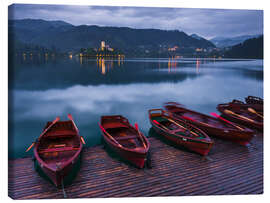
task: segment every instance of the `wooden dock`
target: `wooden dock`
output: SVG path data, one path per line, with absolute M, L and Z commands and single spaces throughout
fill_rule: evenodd
M 214 139 L 215 143 L 209 155 L 206 159 L 196 154 L 181 150 L 165 143 L 158 138 L 154 137 L 149 138 L 151 145 L 152 169 L 137 169 L 111 156 L 100 146 L 85 148 L 83 152 L 82 162 L 80 171 L 71 185 L 66 187 L 65 190 L 68 198 L 94 198 L 117 197 L 138 197 L 161 196 L 209 195 L 259 194 L 263 194 L 263 135 L 257 135 L 252 141 L 251 146 L 247 147 L 242 146 L 226 141 Z M 33 199 L 56 198 L 63 198 L 63 193 L 61 189 L 56 189 L 53 185 L 42 178 L 34 171 L 34 165 L 31 158 L 22 158 L 9 161 L 9 196 L 14 199 Z

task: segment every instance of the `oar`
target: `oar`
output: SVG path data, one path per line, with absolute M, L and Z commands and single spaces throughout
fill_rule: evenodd
M 138 132 L 140 138 L 144 146 L 145 149 L 146 147 L 146 145 L 140 131 L 139 132 L 138 124 L 136 123 L 134 124 L 136 129 Z
M 112 140 L 120 147 L 122 147 L 122 145 L 117 142 L 111 135 L 107 132 L 106 131 L 101 125 L 101 124 L 98 123 L 99 126 L 104 133 L 112 139 L 110 140 Z
M 68 114 L 68 117 L 72 122 L 77 131 L 79 131 L 77 127 L 71 114 Z
M 224 111 L 225 113 L 234 115 L 246 120 L 251 122 L 255 122 L 255 121 L 246 117 L 233 112 L 229 110 L 225 109 Z
M 257 112 L 252 108 L 248 108 L 248 111 L 257 115 L 262 118 L 263 118 L 263 116 Z
M 34 142 L 27 148 L 26 152 L 28 152 L 35 144 L 35 142 Z
M 78 134 L 79 131 L 78 128 L 75 123 L 72 115 L 70 114 L 68 114 L 68 117 L 72 122 Z M 83 144 L 86 144 L 84 139 L 81 135 L 80 138 Z
M 173 120 L 169 118 L 167 118 L 167 119 L 176 125 L 182 128 L 187 130 L 191 133 L 196 136 L 200 136 L 198 135 L 194 132 L 186 128 Z
M 80 138 L 83 144 L 85 145 L 86 143 L 83 137 L 81 135 Z
M 192 118 L 185 116 L 182 115 L 181 117 L 187 120 L 188 120 L 199 123 L 205 125 L 210 126 L 208 127 L 213 127 L 213 126 L 203 122 L 198 121 Z
M 170 130 L 160 123 L 158 122 L 159 121 L 153 120 L 154 123 L 160 126 L 168 131 L 170 131 Z
M 60 120 L 60 117 L 56 117 L 56 118 L 44 131 L 40 134 L 39 138 L 43 136 L 56 122 Z M 35 142 L 34 142 L 27 148 L 26 152 L 28 152 L 35 144 Z
M 243 128 L 239 127 L 239 126 L 234 124 L 226 119 L 217 114 L 213 112 L 209 114 L 214 115 L 212 116 L 216 117 L 228 123 L 229 124 L 234 126 L 240 130 L 245 130 Z

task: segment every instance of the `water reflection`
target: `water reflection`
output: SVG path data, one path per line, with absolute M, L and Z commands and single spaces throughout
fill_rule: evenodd
M 168 70 L 169 74 L 171 71 L 175 71 L 178 66 L 178 59 L 174 57 L 172 57 L 168 59 Z
M 43 58 L 40 59 L 33 57 L 34 60 L 26 59 L 26 61 L 20 60 L 13 60 L 9 61 L 9 88 L 22 89 L 35 89 L 66 88 L 76 84 L 81 85 L 119 84 L 146 83 L 175 82 L 183 81 L 187 79 L 194 79 L 203 75 L 211 75 L 222 79 L 230 77 L 245 79 L 248 78 L 259 81 L 263 81 L 263 74 L 262 61 L 258 60 L 250 61 L 221 61 L 214 64 L 210 61 L 198 59 L 199 60 L 173 59 L 160 59 L 156 60 L 152 59 L 139 60 L 131 59 L 126 60 L 108 59 L 89 59 L 76 57 L 71 60 L 67 58 L 60 59 L 51 59 L 47 61 Z M 168 66 L 169 62 L 175 66 L 172 69 L 172 65 Z
M 101 62 L 102 66 L 101 64 L 102 68 L 102 74 L 104 75 L 106 73 L 106 69 L 104 59 L 102 59 L 102 64 Z
M 110 71 L 112 69 L 113 69 L 114 64 L 116 61 L 115 59 L 105 58 L 96 58 L 97 68 L 98 66 L 99 72 L 100 72 L 104 75 Z M 118 63 L 118 67 L 121 67 L 124 63 L 124 61 L 122 57 L 118 57 L 117 62 Z
M 196 61 L 196 72 L 198 75 L 199 71 L 200 61 L 198 58 Z
M 123 60 L 104 58 L 90 59 L 79 57 L 74 57 L 70 60 L 67 56 L 65 60 L 49 60 L 45 63 L 44 58 L 39 60 L 33 57 L 31 62 L 30 57 L 18 62 L 12 61 L 9 68 L 9 150 L 10 156 L 23 156 L 25 148 L 39 135 L 46 122 L 58 116 L 65 121 L 67 113 L 72 113 L 81 133 L 86 139 L 88 146 L 100 143 L 100 132 L 97 124 L 101 115 L 116 114 L 121 114 L 127 117 L 131 123 L 138 122 L 143 133 L 147 134 L 150 127 L 148 119 L 147 110 L 151 108 L 160 108 L 165 101 L 177 101 L 195 110 L 205 113 L 216 111 L 216 105 L 234 99 L 242 100 L 248 95 L 263 97 L 263 72 L 262 61 L 222 61 L 213 63 L 202 59 L 189 60 L 173 58 L 169 59 L 129 59 Z
M 204 76 L 192 82 L 188 80 L 176 83 L 141 84 L 119 85 L 81 86 L 76 85 L 66 89 L 52 89 L 44 91 L 38 91 L 18 90 L 13 92 L 14 97 L 13 104 L 10 104 L 14 113 L 13 120 L 9 121 L 14 131 L 10 131 L 10 136 L 15 137 L 13 145 L 17 148 L 10 146 L 12 153 L 22 155 L 27 140 L 29 143 L 37 137 L 46 121 L 54 119 L 57 116 L 61 116 L 62 119 L 66 119 L 67 113 L 72 113 L 76 119 L 76 121 L 81 133 L 85 138 L 89 146 L 100 143 L 100 132 L 97 123 L 102 115 L 121 114 L 129 118 L 131 123 L 137 122 L 145 135 L 150 127 L 147 112 L 150 108 L 160 108 L 165 101 L 177 101 L 191 108 L 207 114 L 216 111 L 216 104 L 226 102 L 233 99 L 243 99 L 247 94 L 257 95 L 262 95 L 262 84 L 258 85 L 256 81 L 246 81 L 246 85 L 239 85 L 239 82 L 232 78 L 225 81 L 231 85 L 227 86 L 217 78 L 208 76 Z M 248 92 L 245 89 L 251 87 Z

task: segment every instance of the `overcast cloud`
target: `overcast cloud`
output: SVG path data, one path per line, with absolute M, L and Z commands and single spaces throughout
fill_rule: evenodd
M 84 24 L 89 25 L 110 26 L 140 28 L 153 28 L 171 30 L 180 30 L 190 34 L 195 33 L 208 39 L 217 36 L 236 36 L 250 34 L 263 34 L 263 10 L 246 10 L 212 9 L 182 8 L 159 8 L 137 7 L 115 7 L 93 6 L 54 5 L 42 5 L 20 4 L 16 4 L 9 7 L 9 19 L 22 19 L 26 18 L 50 20 L 61 20 L 76 25 L 80 25 Z

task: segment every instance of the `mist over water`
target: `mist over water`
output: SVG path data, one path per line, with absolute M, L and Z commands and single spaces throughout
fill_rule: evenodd
M 10 63 L 9 70 L 9 158 L 20 157 L 33 154 L 31 152 L 25 153 L 25 149 L 39 136 L 47 121 L 53 121 L 57 115 L 63 120 L 67 120 L 67 114 L 71 112 L 82 136 L 84 137 L 89 147 L 100 143 L 101 134 L 98 125 L 101 115 L 120 114 L 128 118 L 131 124 L 137 121 L 141 130 L 147 137 L 150 126 L 147 111 L 152 108 L 160 108 L 164 102 L 175 101 L 183 104 L 188 108 L 208 114 L 216 111 L 217 104 L 228 102 L 234 99 L 242 100 L 249 95 L 263 97 L 263 60 L 216 60 L 194 59 L 131 59 L 119 60 L 87 59 L 75 57 L 71 59 L 52 59 L 46 60 L 18 58 Z

